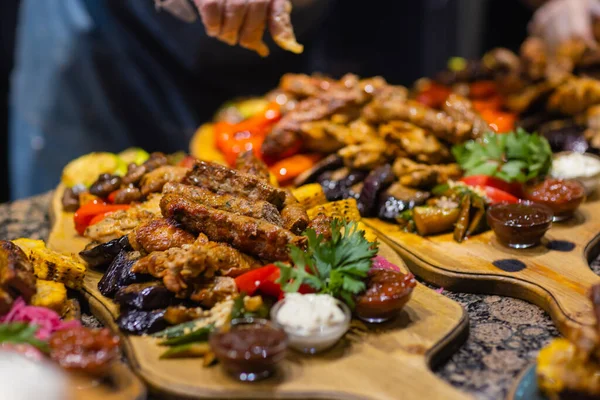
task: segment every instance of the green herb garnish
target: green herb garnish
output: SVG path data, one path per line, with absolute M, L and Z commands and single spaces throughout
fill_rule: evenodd
M 26 323 L 17 322 L 19 323 L 12 323 L 0 324 L 0 343 L 28 344 L 46 353 L 49 351 L 48 343 L 38 339 L 34 336 L 39 328 L 35 325 L 31 325 Z
M 520 128 L 513 132 L 502 134 L 489 133 L 484 136 L 481 141 L 471 141 L 452 147 L 452 153 L 460 166 L 465 172 L 465 176 L 478 175 L 492 176 L 510 182 L 518 182 L 523 183 L 537 177 L 543 177 L 549 172 L 552 162 L 552 152 L 548 141 L 543 137 L 536 134 L 530 134 Z
M 306 284 L 312 287 L 318 293 L 328 294 L 341 299 L 351 307 L 354 306 L 353 295 L 359 294 L 366 289 L 365 280 L 372 264 L 372 259 L 377 253 L 377 246 L 366 240 L 363 231 L 358 229 L 358 225 L 354 222 L 345 222 L 335 219 L 331 222 L 332 240 L 325 240 L 322 235 L 317 235 L 313 229 L 307 229 L 303 234 L 308 240 L 306 252 L 294 245 L 290 246 L 290 256 L 293 266 L 283 263 L 276 263 L 280 270 L 281 274 L 278 282 L 285 292 L 297 292 L 302 284 Z

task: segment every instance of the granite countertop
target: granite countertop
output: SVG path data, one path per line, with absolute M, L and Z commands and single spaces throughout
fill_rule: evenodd
M 436 367 L 435 371 L 441 378 L 478 399 L 503 399 L 518 373 L 535 359 L 538 351 L 552 338 L 559 335 L 548 315 L 539 308 L 524 301 L 497 296 L 453 293 L 443 290 L 443 294 L 460 303 L 468 313 L 470 321 L 470 333 L 467 341 L 443 364 Z M 49 232 L 48 212 L 51 197 L 50 193 L 9 204 L 0 205 L 0 239 L 10 239 L 21 237 L 45 239 Z

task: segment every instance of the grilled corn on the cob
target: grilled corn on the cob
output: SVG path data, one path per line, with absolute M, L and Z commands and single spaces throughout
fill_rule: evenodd
M 65 255 L 49 249 L 47 249 L 43 241 L 22 238 L 13 241 L 13 243 L 20 247 L 27 255 L 33 264 L 36 277 L 39 279 L 50 280 L 63 283 L 68 287 L 76 289 L 82 286 L 86 269 L 85 265 L 71 256 Z
M 321 213 L 331 218 L 336 218 L 348 221 L 359 221 L 361 218 L 357 205 L 356 199 L 346 199 L 343 200 L 331 202 L 311 208 L 307 212 L 308 216 L 311 220 Z
M 61 314 L 62 314 L 67 301 L 67 292 L 64 283 L 38 279 L 36 285 L 37 292 L 32 299 L 32 305 L 49 308 Z
M 316 183 L 301 186 L 292 190 L 292 195 L 296 198 L 303 208 L 307 210 L 320 205 L 327 203 L 327 200 L 324 192 L 320 184 Z

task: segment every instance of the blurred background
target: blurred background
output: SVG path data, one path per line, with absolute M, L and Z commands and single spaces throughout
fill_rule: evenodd
M 531 11 L 519 1 L 501 0 L 381 0 L 368 6 L 362 1 L 345 0 L 335 2 L 330 15 L 311 47 L 311 63 L 295 63 L 296 72 L 311 72 L 318 71 L 337 76 L 350 72 L 363 76 L 382 75 L 391 83 L 409 84 L 419 77 L 430 75 L 443 68 L 449 57 L 456 55 L 474 59 L 490 48 L 501 46 L 516 50 L 525 37 L 527 23 L 531 17 Z M 8 151 L 8 113 L 11 70 L 14 64 L 15 32 L 20 0 L 1 0 L 0 5 L 0 132 L 0 202 L 10 199 L 7 155 Z M 399 36 L 398 30 L 401 25 L 403 32 L 412 32 L 410 36 Z M 212 114 L 215 109 L 206 109 L 200 119 Z M 271 87 L 276 85 L 279 76 L 272 76 Z M 84 1 L 88 6 L 94 2 Z M 116 0 L 96 0 L 110 2 Z

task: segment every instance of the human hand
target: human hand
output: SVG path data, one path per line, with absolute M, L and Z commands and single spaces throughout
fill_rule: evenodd
M 530 33 L 543 39 L 551 51 L 556 50 L 561 43 L 571 39 L 582 39 L 589 47 L 596 47 L 597 45 L 593 35 L 592 26 L 592 17 L 600 15 L 600 0 L 550 0 L 536 11 L 529 27 Z
M 208 35 L 231 45 L 238 44 L 243 47 L 255 51 L 265 58 L 269 53 L 269 49 L 263 41 L 263 36 L 267 23 L 271 35 L 276 43 L 283 49 L 296 53 L 302 53 L 303 47 L 296 40 L 290 18 L 292 6 L 290 0 L 194 0 Z

